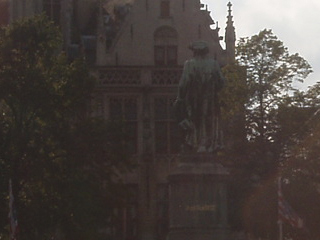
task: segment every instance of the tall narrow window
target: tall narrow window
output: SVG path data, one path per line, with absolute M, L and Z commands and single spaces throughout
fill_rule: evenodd
M 176 153 L 179 151 L 181 140 L 181 136 L 179 132 L 179 129 L 173 115 L 173 104 L 175 97 L 165 96 L 161 96 L 163 97 L 158 97 L 154 98 L 154 107 L 155 129 L 155 150 L 157 154 L 163 154 Z
M 158 184 L 157 189 L 157 236 L 159 240 L 165 240 L 167 236 L 168 230 L 169 214 L 168 216 L 169 208 L 169 202 L 168 204 L 169 198 L 168 185 L 166 184 Z
M 61 5 L 60 0 L 44 0 L 43 5 L 43 9 L 47 16 L 57 24 L 61 23 L 60 22 L 60 18 L 61 12 L 60 14 L 61 9 Z
M 202 28 L 200 24 L 198 26 L 198 38 L 201 39 L 202 35 Z
M 170 15 L 170 1 L 166 0 L 162 0 L 160 4 L 160 16 L 163 17 L 169 17 Z
M 155 46 L 155 54 L 154 52 L 155 56 L 155 65 L 160 66 L 165 66 L 166 64 L 166 50 L 165 46 Z
M 126 199 L 126 206 L 121 206 L 114 208 L 112 212 L 110 217 L 108 217 L 105 232 L 106 235 L 104 239 L 128 240 L 139 240 L 138 229 L 138 185 L 128 185 L 125 192 L 129 194 Z
M 177 51 L 178 53 L 177 42 L 177 32 L 172 28 L 165 26 L 158 29 L 157 29 L 154 35 L 154 40 L 155 44 L 154 49 L 154 53 L 155 65 L 160 66 L 173 66 L 177 65 L 178 61 L 178 56 Z
M 177 46 L 167 46 L 166 52 L 167 56 L 166 54 L 167 65 L 177 65 Z
M 91 109 L 93 110 L 92 115 L 96 117 L 100 117 L 103 118 L 104 116 L 104 108 L 105 104 L 104 99 L 104 95 L 102 94 L 97 94 L 92 98 L 91 103 Z
M 131 24 L 130 28 L 130 32 L 131 40 L 133 40 L 133 33 L 134 35 L 133 25 Z
M 127 133 L 128 139 L 129 151 L 132 153 L 137 153 L 138 146 L 137 145 L 137 141 L 138 135 L 137 131 L 138 127 L 137 104 L 137 99 L 133 97 L 132 98 L 128 98 L 114 97 L 115 98 L 110 98 L 109 103 L 109 111 L 110 119 L 112 120 L 119 121 L 119 120 L 124 122 L 125 126 L 125 132 Z

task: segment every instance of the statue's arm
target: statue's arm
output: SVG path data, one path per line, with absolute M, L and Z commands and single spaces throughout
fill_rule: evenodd
M 185 100 L 187 89 L 187 84 L 189 76 L 189 63 L 187 60 L 184 65 L 183 71 L 179 84 L 178 89 L 178 93 L 177 100 L 180 101 L 181 101 Z
M 187 108 L 186 104 L 186 100 L 188 88 L 187 84 L 189 76 L 188 77 L 189 73 L 189 64 L 187 60 L 184 65 L 183 71 L 178 87 L 178 93 L 176 101 L 174 103 L 174 110 L 176 118 L 178 122 L 182 122 L 184 120 L 188 118 Z

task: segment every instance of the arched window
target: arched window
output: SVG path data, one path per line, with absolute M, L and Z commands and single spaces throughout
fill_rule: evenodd
M 167 26 L 164 26 L 157 29 L 154 34 L 154 53 L 155 65 L 160 66 L 172 66 L 177 65 L 177 38 L 178 38 L 176 30 L 172 28 Z

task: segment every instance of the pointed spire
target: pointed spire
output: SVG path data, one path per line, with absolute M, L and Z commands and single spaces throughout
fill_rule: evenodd
M 227 27 L 233 27 L 233 23 L 232 8 L 231 10 L 232 6 L 232 3 L 230 2 L 226 5 L 228 6 L 228 10 L 227 23 Z
M 230 63 L 234 62 L 235 58 L 235 43 L 236 39 L 235 32 L 235 28 L 233 24 L 232 8 L 232 3 L 230 2 L 227 4 L 228 8 L 227 24 L 225 34 L 226 51 L 227 53 L 228 63 Z
M 229 16 L 233 15 L 231 14 L 232 12 L 232 8 L 231 10 L 232 4 L 230 1 L 227 5 L 228 7 Z

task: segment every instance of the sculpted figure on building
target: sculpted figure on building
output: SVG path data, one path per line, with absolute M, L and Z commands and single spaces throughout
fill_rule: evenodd
M 179 126 L 184 130 L 186 136 L 184 144 L 184 149 L 193 152 L 198 152 L 202 153 L 209 152 L 214 152 L 222 147 L 222 140 L 220 122 L 220 109 L 218 96 L 218 92 L 223 88 L 225 81 L 218 62 L 212 58 L 208 56 L 208 44 L 203 41 L 198 41 L 193 43 L 190 47 L 194 54 L 193 58 L 185 62 L 181 79 L 179 85 L 178 96 L 175 104 L 176 114 L 179 122 Z

